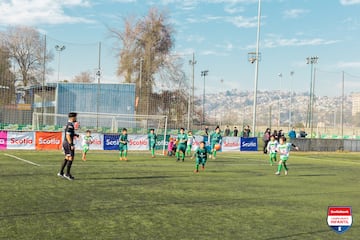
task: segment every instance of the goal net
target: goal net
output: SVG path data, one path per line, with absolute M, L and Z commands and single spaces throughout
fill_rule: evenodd
M 120 133 L 123 128 L 127 128 L 129 134 L 148 134 L 149 129 L 155 129 L 155 133 L 158 135 L 163 135 L 163 140 L 161 144 L 163 145 L 163 151 L 165 151 L 168 119 L 166 115 L 146 115 L 124 114 L 94 113 L 78 112 L 77 120 L 80 124 L 79 132 L 84 132 L 88 130 L 99 133 Z M 68 115 L 66 114 L 45 113 L 33 112 L 32 125 L 32 130 L 61 131 L 68 120 Z

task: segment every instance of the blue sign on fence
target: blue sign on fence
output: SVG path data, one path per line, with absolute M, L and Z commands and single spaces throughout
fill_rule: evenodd
M 258 146 L 257 139 L 256 137 L 246 138 L 241 137 L 240 142 L 240 151 L 258 151 Z
M 104 138 L 104 148 L 102 149 L 107 150 L 119 150 L 119 135 L 106 135 L 105 133 Z

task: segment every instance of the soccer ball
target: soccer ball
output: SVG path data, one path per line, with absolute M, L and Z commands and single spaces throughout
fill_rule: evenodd
M 218 151 L 221 149 L 221 145 L 219 144 L 215 144 L 214 148 L 217 152 Z

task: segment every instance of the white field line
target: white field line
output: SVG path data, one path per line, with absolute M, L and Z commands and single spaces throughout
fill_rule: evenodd
M 40 165 L 30 161 L 23 159 L 13 155 L 7 154 L 3 154 L 9 157 L 14 158 L 16 159 L 32 165 L 39 166 L 40 166 Z

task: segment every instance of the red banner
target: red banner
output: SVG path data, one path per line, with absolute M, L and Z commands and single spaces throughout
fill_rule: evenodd
M 36 150 L 60 150 L 62 147 L 62 133 L 60 132 L 36 132 Z

